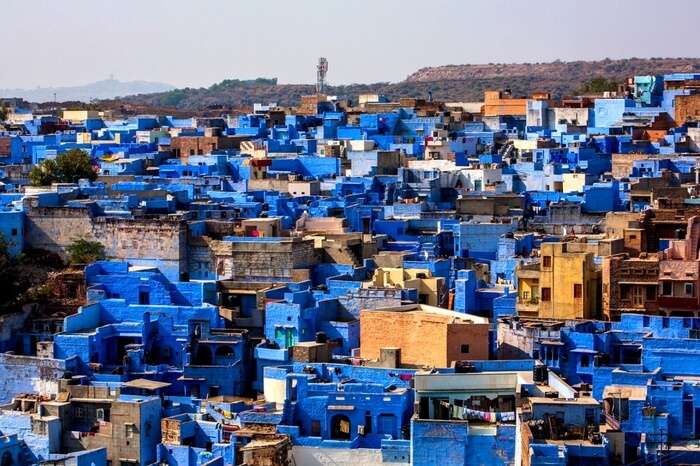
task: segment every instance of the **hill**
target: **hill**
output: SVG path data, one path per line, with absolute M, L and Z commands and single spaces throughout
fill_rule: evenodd
M 484 90 L 510 88 L 514 94 L 524 95 L 537 91 L 550 91 L 555 96 L 571 95 L 595 77 L 602 77 L 613 83 L 621 83 L 629 76 L 645 74 L 660 74 L 676 72 L 700 72 L 700 59 L 688 58 L 658 58 L 644 59 L 632 58 L 620 60 L 613 60 L 510 64 L 452 65 L 419 69 L 405 80 L 397 83 L 352 84 L 327 87 L 327 94 L 355 98 L 362 93 L 377 93 L 386 95 L 391 99 L 406 97 L 426 97 L 431 90 L 435 99 L 447 101 L 477 101 L 482 99 Z M 314 85 L 292 84 L 278 84 L 277 79 L 260 79 L 243 81 L 235 79 L 224 80 L 207 88 L 186 88 L 151 94 L 131 96 L 120 101 L 134 105 L 197 111 L 248 107 L 257 102 L 264 103 L 274 102 L 283 106 L 297 105 L 301 96 L 315 93 Z
M 405 82 L 431 82 L 449 80 L 490 79 L 505 78 L 513 79 L 522 78 L 549 80 L 562 80 L 567 79 L 580 83 L 598 75 L 611 79 L 621 80 L 630 76 L 648 74 L 687 73 L 700 71 L 700 59 L 688 58 L 653 58 L 647 59 L 631 58 L 622 60 L 578 61 L 568 62 L 558 61 L 547 63 L 483 64 L 467 65 L 450 65 L 435 67 L 423 68 L 408 76 Z
M 0 89 L 0 97 L 17 97 L 33 102 L 50 102 L 54 100 L 54 93 L 56 99 L 61 102 L 72 101 L 90 102 L 92 100 L 112 99 L 117 97 L 137 94 L 154 93 L 172 90 L 174 86 L 162 83 L 143 81 L 129 81 L 125 82 L 113 79 L 107 79 L 79 86 L 59 87 L 50 87 L 30 89 Z

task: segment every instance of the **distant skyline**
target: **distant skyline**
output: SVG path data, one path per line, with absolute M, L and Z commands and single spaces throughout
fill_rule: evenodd
M 115 2 L 88 0 L 3 0 L 0 6 L 6 43 L 0 68 L 0 88 L 21 88 L 73 86 L 106 79 L 111 75 L 122 81 L 142 80 L 167 83 L 179 87 L 202 87 L 227 79 L 278 78 L 280 83 L 312 83 L 315 79 L 315 64 L 320 55 L 329 58 L 328 84 L 396 82 L 422 67 L 455 64 L 502 62 L 537 62 L 639 57 L 698 57 L 696 26 L 700 13 L 700 2 L 693 0 L 667 0 L 661 4 L 647 0 L 629 2 L 622 0 L 433 0 L 429 2 L 413 0 L 269 0 L 263 3 L 228 0 L 204 0 L 197 2 L 181 0 L 122 0 Z

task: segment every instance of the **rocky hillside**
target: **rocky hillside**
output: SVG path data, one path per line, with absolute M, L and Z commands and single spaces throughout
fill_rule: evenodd
M 567 62 L 557 61 L 549 63 L 483 64 L 469 65 L 450 65 L 435 67 L 423 68 L 407 77 L 406 82 L 430 82 L 450 80 L 473 80 L 505 78 L 510 79 L 526 78 L 530 79 L 557 80 L 569 79 L 578 83 L 584 82 L 595 76 L 603 76 L 609 79 L 623 79 L 629 76 L 644 74 L 661 74 L 677 72 L 695 72 L 700 71 L 700 59 L 688 58 L 658 58 L 644 59 L 632 58 L 623 60 L 579 61 Z
M 700 59 L 686 58 L 663 58 L 641 59 L 633 59 L 519 64 L 451 65 L 421 69 L 400 83 L 354 84 L 328 87 L 328 94 L 355 98 L 362 93 L 378 93 L 386 95 L 391 99 L 406 97 L 427 97 L 430 90 L 436 100 L 453 101 L 477 101 L 483 99 L 483 92 L 489 89 L 510 88 L 514 94 L 523 95 L 536 91 L 550 91 L 555 96 L 571 95 L 580 89 L 593 78 L 603 78 L 612 84 L 623 82 L 627 77 L 642 74 L 657 74 L 700 71 Z M 314 85 L 278 84 L 276 79 L 260 79 L 253 80 L 225 80 L 206 88 L 186 88 L 151 94 L 143 94 L 120 99 L 118 103 L 154 108 L 184 111 L 226 110 L 246 108 L 257 102 L 266 103 L 275 102 L 283 106 L 297 105 L 300 97 L 315 92 Z

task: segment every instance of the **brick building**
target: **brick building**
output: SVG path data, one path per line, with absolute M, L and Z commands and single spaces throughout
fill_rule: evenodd
M 678 95 L 675 99 L 675 120 L 678 125 L 681 125 L 689 121 L 696 121 L 700 120 L 700 94 L 693 95 Z
M 407 366 L 449 367 L 453 361 L 489 359 L 489 325 L 486 319 L 423 305 L 411 305 L 392 308 L 362 310 L 360 315 L 361 355 L 363 359 L 379 360 L 381 348 L 395 348 L 399 350 L 399 365 Z
M 170 147 L 174 157 L 179 157 L 185 161 L 189 156 L 198 155 L 210 154 L 214 151 L 228 149 L 239 149 L 242 142 L 250 138 L 247 136 L 178 136 L 172 138 Z
M 29 247 L 55 252 L 65 257 L 68 247 L 79 238 L 99 242 L 104 246 L 106 256 L 117 259 L 128 260 L 134 265 L 157 265 L 170 279 L 178 279 L 187 273 L 187 242 L 188 230 L 186 221 L 176 216 L 125 218 L 100 215 L 98 206 L 93 202 L 88 202 L 76 207 L 60 206 L 41 207 L 38 198 L 27 197 L 24 204 L 26 216 L 25 229 L 25 244 Z
M 676 316 L 697 316 L 700 303 L 698 288 L 700 284 L 700 259 L 698 254 L 700 245 L 700 217 L 691 217 L 687 223 L 687 231 L 685 240 L 672 240 L 668 249 L 660 253 L 659 270 L 659 293 L 658 302 L 660 310 L 667 315 Z
M 602 310 L 603 318 L 607 320 L 619 320 L 621 314 L 625 312 L 633 312 L 649 314 L 655 314 L 658 310 L 658 302 L 657 298 L 658 292 L 659 263 L 657 255 L 649 255 L 643 253 L 638 257 L 631 258 L 624 255 L 607 256 L 603 258 L 602 271 Z
M 307 280 L 310 275 L 310 267 L 317 263 L 318 259 L 314 247 L 314 241 L 295 238 L 282 238 L 228 237 L 221 241 L 217 240 L 208 241 L 215 272 L 218 279 L 274 281 L 282 282 Z

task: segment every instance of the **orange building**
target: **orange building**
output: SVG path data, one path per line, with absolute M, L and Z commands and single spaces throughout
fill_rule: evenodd
M 513 98 L 509 92 L 503 91 L 486 91 L 484 97 L 484 107 L 483 114 L 485 117 L 502 116 L 525 116 L 527 113 L 527 99 L 523 98 Z
M 379 360 L 381 348 L 397 348 L 400 352 L 400 367 L 449 367 L 453 361 L 489 359 L 489 325 L 486 319 L 430 306 L 413 305 L 375 310 L 362 310 L 360 316 L 360 346 L 362 359 Z

